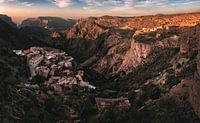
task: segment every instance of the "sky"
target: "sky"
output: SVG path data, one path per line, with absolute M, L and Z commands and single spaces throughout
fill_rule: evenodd
M 200 11 L 200 0 L 0 0 L 0 14 L 5 14 L 12 17 L 15 22 L 19 23 L 24 19 L 31 17 L 46 16 L 56 16 L 66 18 L 80 18 L 92 16 L 101 16 L 105 15 L 120 16 L 138 16 L 142 15 L 163 14 L 180 13 L 191 12 L 195 12 Z

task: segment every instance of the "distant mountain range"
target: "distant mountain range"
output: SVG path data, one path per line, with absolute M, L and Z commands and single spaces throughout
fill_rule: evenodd
M 67 19 L 67 20 L 57 17 L 39 17 L 37 18 L 29 18 L 23 21 L 21 25 L 19 26 L 22 27 L 42 27 L 47 29 L 62 30 L 66 29 L 73 26 L 74 25 L 76 21 L 71 19 Z

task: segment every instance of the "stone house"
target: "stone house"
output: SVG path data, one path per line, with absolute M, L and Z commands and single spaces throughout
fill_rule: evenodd
M 72 62 L 66 61 L 64 64 L 66 68 L 72 68 L 73 64 L 72 66 Z
M 38 66 L 42 61 L 44 58 L 44 56 L 39 54 L 40 55 L 37 55 L 29 60 L 29 66 L 33 67 L 34 68 Z
M 48 67 L 44 66 L 39 66 L 41 67 L 37 67 L 36 70 L 36 74 L 42 76 L 47 79 L 49 74 L 50 70 Z
M 95 101 L 96 99 L 96 104 L 99 110 L 105 109 L 108 108 L 129 108 L 131 106 L 128 98 L 117 98 L 113 99 L 101 98 L 96 98 Z

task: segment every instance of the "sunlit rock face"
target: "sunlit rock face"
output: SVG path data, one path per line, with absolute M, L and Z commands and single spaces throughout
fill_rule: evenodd
M 131 17 L 123 18 L 125 17 L 120 17 L 104 16 L 99 18 L 95 18 L 95 22 L 99 24 L 102 24 L 109 27 L 115 26 L 120 27 L 127 27 L 139 29 L 144 28 L 152 28 L 160 26 L 165 25 L 182 26 L 180 27 L 189 26 L 194 26 L 199 22 L 200 18 L 200 13 L 195 13 L 191 14 L 187 13 L 189 14 L 184 14 L 166 15 L 155 15 L 147 16 L 135 17 Z
M 91 19 L 87 20 L 82 20 L 77 22 L 76 25 L 74 25 L 68 32 L 67 30 L 66 36 L 68 39 L 73 38 L 84 38 L 89 40 L 93 40 L 97 39 L 100 35 L 107 31 L 107 29 L 100 25 L 95 22 L 95 20 Z
M 88 63 L 92 63 L 88 66 L 100 73 L 103 73 L 109 76 L 111 76 L 123 73 L 127 73 L 136 69 L 140 66 L 145 66 L 146 63 L 154 62 L 154 56 L 158 56 L 163 50 L 168 49 L 175 49 L 180 47 L 180 40 L 178 36 L 174 36 L 168 37 L 162 40 L 156 40 L 155 42 L 147 43 L 138 42 L 133 39 L 133 34 L 135 33 L 135 29 L 125 29 L 114 27 L 104 27 L 102 22 L 98 22 L 97 20 L 105 20 L 110 18 L 103 17 L 96 20 L 96 18 L 89 18 L 78 21 L 75 26 L 66 31 L 66 50 L 74 56 L 79 60 L 85 64 Z M 116 19 L 115 17 L 116 21 L 119 21 Z

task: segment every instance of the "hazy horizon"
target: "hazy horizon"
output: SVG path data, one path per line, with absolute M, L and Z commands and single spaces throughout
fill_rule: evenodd
M 150 15 L 161 14 L 168 14 L 181 13 L 196 12 L 200 11 L 200 1 L 198 0 L 0 0 L 0 14 L 5 14 L 13 18 L 14 22 L 19 23 L 26 18 L 42 16 L 53 16 L 65 18 L 65 19 L 70 18 L 83 18 L 93 16 L 97 17 L 105 15 L 116 16 L 123 16 L 121 17 L 134 16 Z

